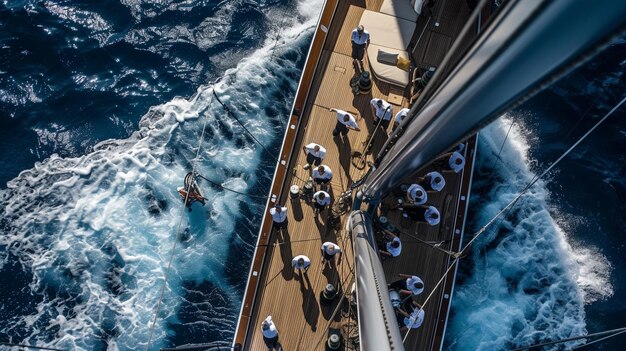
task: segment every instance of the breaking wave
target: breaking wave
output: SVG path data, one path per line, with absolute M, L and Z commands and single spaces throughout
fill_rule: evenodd
M 264 154 L 211 96 L 211 88 L 203 85 L 190 99 L 178 98 L 153 108 L 140 120 L 139 129 L 126 139 L 104 141 L 84 156 L 67 158 L 54 155 L 21 173 L 0 192 L 0 215 L 3 234 L 0 238 L 0 277 L 14 277 L 3 293 L 16 304 L 0 308 L 0 335 L 14 342 L 65 349 L 108 350 L 145 348 L 160 289 L 181 214 L 181 202 L 176 191 L 195 156 L 204 118 L 209 120 L 197 168 L 199 173 L 237 191 L 266 195 L 275 160 Z M 255 218 L 260 218 L 263 204 L 203 183 L 205 195 L 209 200 L 206 208 L 194 205 L 193 212 L 183 215 L 183 234 L 177 249 L 154 336 L 153 347 L 172 345 L 176 330 L 183 324 L 201 341 L 232 339 L 246 271 L 235 279 L 225 273 L 231 260 L 249 261 L 254 248 Z M 278 46 L 270 38 L 263 47 L 244 59 L 214 87 L 218 95 L 256 137 L 270 149 L 276 150 L 298 81 L 302 64 L 320 6 L 319 0 L 299 5 L 297 15 L 285 22 Z M 250 235 L 246 236 L 235 230 L 242 220 Z M 198 311 L 192 320 L 188 319 L 190 309 Z M 240 247 L 242 252 L 233 253 L 233 247 Z
M 544 181 L 540 179 L 506 215 L 473 244 L 470 267 L 462 270 L 453 301 L 452 315 L 446 340 L 449 350 L 501 350 L 585 334 L 586 330 L 584 304 L 612 296 L 613 290 L 609 280 L 611 265 L 598 249 L 577 246 L 568 236 L 559 220 L 558 209 L 551 206 L 549 192 Z M 511 200 L 534 176 L 535 163 L 528 154 L 529 145 L 534 142 L 534 136 L 520 123 L 521 117 L 508 115 L 481 131 L 472 194 L 473 223 L 483 225 Z M 514 124 L 498 159 L 499 152 L 513 119 Z

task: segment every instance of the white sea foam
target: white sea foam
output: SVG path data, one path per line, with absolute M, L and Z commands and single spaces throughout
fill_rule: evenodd
M 453 312 L 447 342 L 452 350 L 503 350 L 515 345 L 529 345 L 539 342 L 586 334 L 584 304 L 613 294 L 609 280 L 610 266 L 607 259 L 596 249 L 571 246 L 566 234 L 555 218 L 559 218 L 558 210 L 550 207 L 549 194 L 544 181 L 540 179 L 507 215 L 505 220 L 498 223 L 474 244 L 472 258 L 474 264 L 471 275 L 455 291 Z M 490 192 L 478 195 L 479 199 L 475 203 L 480 209 L 474 220 L 477 224 L 485 223 L 514 198 L 534 175 L 531 169 L 534 162 L 528 155 L 529 145 L 535 138 L 517 122 L 504 145 L 500 162 L 495 160 L 511 122 L 510 118 L 504 117 L 483 130 L 480 137 L 480 159 L 474 178 L 476 188 Z
M 152 109 L 140 122 L 140 129 L 127 139 L 99 143 L 93 152 L 81 157 L 64 158 L 54 155 L 14 178 L 0 194 L 0 208 L 5 232 L 0 238 L 0 249 L 16 256 L 34 277 L 30 287 L 33 295 L 40 298 L 33 314 L 15 317 L 4 323 L 3 334 L 14 335 L 20 330 L 19 342 L 66 349 L 89 350 L 101 348 L 105 339 L 109 350 L 143 348 L 147 343 L 149 328 L 181 214 L 181 202 L 176 191 L 186 172 L 190 171 L 204 117 L 208 118 L 207 134 L 197 167 L 199 173 L 241 192 L 254 191 L 250 188 L 257 182 L 257 168 L 265 155 L 224 112 L 216 101 L 211 101 L 210 87 L 201 87 L 191 99 L 178 98 Z M 306 40 L 317 19 L 316 11 L 309 10 L 286 22 L 281 45 L 275 48 L 272 40 L 227 72 L 227 77 L 214 87 L 221 98 L 263 144 L 270 145 L 282 133 L 276 112 L 288 110 L 289 101 L 272 101 L 277 92 L 283 92 L 286 86 L 294 92 L 299 74 L 292 56 L 298 54 L 296 49 L 307 45 Z M 206 207 L 194 206 L 193 212 L 184 214 L 185 243 L 178 246 L 155 331 L 153 348 L 163 342 L 168 334 L 166 321 L 175 322 L 182 282 L 208 280 L 216 286 L 225 287 L 224 293 L 233 294 L 223 274 L 229 243 L 239 237 L 233 232 L 242 202 L 250 199 L 205 185 L 204 190 L 209 201 Z M 235 305 L 230 314 L 233 321 L 238 310 Z M 8 261 L 6 256 L 0 259 L 0 268 Z M 321 1 L 312 1 L 319 11 Z M 285 52 L 290 52 L 291 59 L 284 59 Z M 229 296 L 239 302 L 240 296 Z

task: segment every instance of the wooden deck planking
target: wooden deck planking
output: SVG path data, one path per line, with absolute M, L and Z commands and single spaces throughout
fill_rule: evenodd
M 353 96 L 349 82 L 354 73 L 350 51 L 349 33 L 357 25 L 363 10 L 364 1 L 350 1 L 339 3 L 333 23 L 344 22 L 340 29 L 332 28 L 320 58 L 319 70 L 314 77 L 308 101 L 300 115 L 304 127 L 298 132 L 294 154 L 287 168 L 286 181 L 281 193 L 280 202 L 288 207 L 288 236 L 284 237 L 275 233 L 270 234 L 264 268 L 259 278 L 261 285 L 256 297 L 255 307 L 250 317 L 251 325 L 245 350 L 265 350 L 260 330 L 261 321 L 268 315 L 272 315 L 279 331 L 280 341 L 285 350 L 313 350 L 320 339 L 325 338 L 327 325 L 335 328 L 346 322 L 338 317 L 333 321 L 328 321 L 337 302 L 330 306 L 319 306 L 319 295 L 327 283 L 342 281 L 349 290 L 351 264 L 355 261 L 351 242 L 344 230 L 345 215 L 341 219 L 340 229 L 336 232 L 325 226 L 328 210 L 320 215 L 320 220 L 315 220 L 312 206 L 304 200 L 292 200 L 287 197 L 289 185 L 296 184 L 302 186 L 310 171 L 303 170 L 301 166 L 306 163 L 301 147 L 313 141 L 326 147 L 327 153 L 324 163 L 331 167 L 334 175 L 330 191 L 333 202 L 354 181 L 365 173 L 352 165 L 350 155 L 355 151 L 362 152 L 369 135 L 374 129 L 369 103 L 372 97 L 387 99 L 391 86 L 375 81 L 371 94 Z M 403 256 L 383 263 L 388 282 L 395 281 L 398 273 L 417 274 L 425 280 L 426 288 L 420 298 L 424 299 L 445 270 L 446 254 L 433 252 L 430 248 L 403 235 Z M 429 303 L 424 324 L 420 329 L 412 331 L 407 344 L 407 350 L 423 349 L 433 341 L 432 332 L 439 306 Z M 425 224 L 414 225 L 401 218 L 401 213 L 389 213 L 390 221 L 405 231 L 425 240 L 440 241 L 446 233 L 440 233 L 440 226 L 430 227 Z M 328 111 L 332 106 L 354 113 L 362 132 L 349 131 L 347 138 L 333 138 L 331 134 L 336 122 L 335 113 Z M 325 241 L 337 242 L 344 251 L 341 263 L 334 272 L 322 271 L 320 245 Z M 291 259 L 298 254 L 306 254 L 313 261 L 308 273 L 308 282 L 303 284 L 291 267 Z M 386 139 L 385 135 L 379 131 L 374 139 L 373 154 L 376 154 Z M 434 194 L 428 202 L 440 208 L 445 199 L 441 194 Z M 459 177 L 449 179 L 446 174 L 447 189 L 458 188 Z M 380 9 L 383 0 L 367 1 L 368 8 Z M 439 296 L 433 296 L 433 302 L 439 302 Z M 394 115 L 401 107 L 394 106 Z M 402 100 L 403 108 L 407 103 L 406 98 Z M 372 162 L 371 153 L 367 159 Z
M 344 23 L 341 27 L 337 37 L 332 44 L 335 47 L 331 47 L 334 52 L 345 55 L 349 57 L 351 56 L 351 34 L 354 29 L 359 25 L 360 19 L 362 15 L 366 8 L 354 5 L 349 5 L 344 22 Z
M 450 48 L 454 40 L 458 35 L 469 17 L 469 9 L 464 1 L 437 1 L 434 10 L 436 16 L 429 21 L 427 16 L 422 16 L 418 17 L 416 35 L 413 39 L 417 41 L 412 54 L 417 67 L 422 68 L 426 68 L 434 65 L 438 67 Z M 426 26 L 424 34 L 419 37 Z M 435 22 L 439 22 L 439 26 L 435 26 Z
M 453 231 L 452 225 L 454 221 L 453 217 L 456 212 L 456 201 L 459 195 L 461 176 L 451 172 L 444 172 L 446 184 L 443 192 L 429 193 L 427 204 L 435 206 L 442 211 L 442 222 L 436 226 L 431 226 L 425 223 L 415 223 L 402 217 L 401 211 L 390 211 L 385 213 L 391 223 L 404 233 L 400 236 L 403 246 L 402 250 L 403 254 L 396 258 L 384 260 L 383 265 L 387 281 L 391 283 L 399 279 L 398 273 L 417 275 L 423 279 L 425 286 L 424 292 L 414 299 L 419 303 L 423 303 L 436 283 L 445 273 L 448 256 L 444 253 L 436 250 L 414 239 L 411 235 L 425 241 L 441 242 L 451 238 Z M 412 330 L 405 344 L 406 350 L 420 350 L 429 348 L 433 340 L 432 331 L 436 323 L 439 310 L 438 302 L 443 291 L 442 284 L 425 308 L 425 319 L 423 325 L 418 329 Z M 388 196 L 385 200 L 386 205 L 391 206 L 397 204 L 395 196 Z M 414 179 L 432 170 L 428 168 L 414 177 L 407 178 L 405 183 L 409 184 Z M 449 211 L 443 212 L 447 198 L 451 198 L 448 201 Z M 443 249 L 448 249 L 449 245 L 443 245 Z

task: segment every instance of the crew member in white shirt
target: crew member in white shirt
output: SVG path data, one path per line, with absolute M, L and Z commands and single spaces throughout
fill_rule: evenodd
M 337 123 L 333 131 L 333 136 L 337 136 L 341 133 L 343 135 L 347 135 L 348 131 L 351 130 L 360 131 L 358 125 L 354 116 L 347 112 L 339 109 L 331 108 L 330 111 L 332 112 L 336 112 Z
M 303 149 L 306 155 L 307 164 L 303 166 L 304 170 L 309 169 L 312 165 L 319 166 L 324 158 L 326 153 L 326 149 L 322 146 L 315 143 L 311 143 L 303 147 Z
M 379 249 L 379 253 L 382 255 L 381 258 L 385 257 L 397 257 L 401 254 L 402 246 L 400 238 L 396 235 L 389 231 L 385 231 L 386 236 L 383 240 L 383 243 L 384 249 Z
M 410 295 L 416 296 L 422 293 L 424 289 L 424 284 L 421 278 L 417 276 L 411 275 L 402 274 L 398 274 L 402 279 L 396 281 L 390 284 L 389 283 L 389 288 L 397 291 L 401 294 Z
M 409 314 L 402 309 L 396 310 L 404 316 L 403 324 L 404 324 L 401 328 L 402 333 L 408 329 L 406 328 L 413 328 L 411 329 L 419 328 L 423 322 L 425 317 L 425 313 L 421 306 L 415 302 L 412 302 L 412 306 L 413 304 L 417 305 L 415 309 Z
M 273 350 L 280 351 L 282 348 L 278 341 L 278 332 L 276 327 L 273 321 L 271 316 L 269 316 L 261 323 L 261 328 L 264 341 L 269 350 Z
M 395 131 L 400 124 L 408 114 L 408 112 L 411 110 L 408 108 L 403 108 L 398 112 L 394 118 L 394 123 L 392 129 L 393 130 Z
M 333 174 L 332 171 L 329 166 L 323 165 L 319 166 L 313 170 L 312 175 L 314 182 L 318 185 L 324 185 L 330 182 L 332 178 Z
M 447 153 L 443 155 L 436 161 L 435 160 L 435 165 L 443 169 L 449 169 L 457 173 L 461 172 L 465 165 L 465 157 L 461 153 L 465 147 L 463 143 L 458 145 L 457 149 L 451 152 Z
M 427 201 L 427 193 L 426 191 L 421 185 L 417 184 L 412 184 L 407 190 L 407 199 L 409 203 L 416 205 L 421 205 L 426 203 Z
M 292 264 L 293 268 L 297 270 L 301 273 L 306 273 L 311 263 L 311 261 L 307 256 L 303 255 L 298 255 L 292 259 Z
M 436 171 L 428 172 L 424 177 L 418 178 L 417 183 L 421 185 L 425 189 L 431 189 L 437 192 L 441 191 L 445 185 L 445 180 L 442 174 Z
M 352 31 L 351 35 L 352 53 L 353 62 L 356 66 L 357 60 L 362 70 L 364 69 L 363 60 L 364 54 L 366 49 L 370 42 L 370 37 L 369 33 L 365 30 L 363 25 L 359 25 Z
M 449 166 L 455 173 L 459 173 L 464 167 L 465 163 L 465 158 L 460 152 L 456 151 L 454 152 L 453 152 L 448 161 Z
M 336 244 L 331 242 L 324 242 L 321 247 L 322 255 L 322 262 L 325 266 L 331 263 L 334 257 L 337 257 L 337 263 L 339 263 L 341 259 L 341 255 L 342 251 L 340 247 Z
M 387 129 L 391 119 L 392 115 L 392 106 L 387 102 L 381 99 L 377 98 L 373 98 L 370 102 L 372 113 L 374 116 L 374 125 L 376 126 L 380 122 L 381 127 L 385 130 Z
M 281 207 L 281 205 L 276 203 L 275 207 L 271 208 L 269 211 L 273 219 L 273 228 L 277 230 L 282 232 L 283 229 L 287 228 L 287 208 L 285 207 Z
M 433 206 L 423 205 L 419 205 L 406 203 L 404 204 L 399 204 L 391 208 L 403 210 L 406 215 L 412 220 L 418 222 L 425 222 L 432 226 L 434 226 L 440 223 L 440 214 L 437 208 Z
M 315 208 L 314 211 L 316 217 L 320 212 L 324 210 L 326 206 L 330 204 L 331 200 L 330 196 L 327 192 L 323 191 L 320 190 L 313 195 L 314 205 Z

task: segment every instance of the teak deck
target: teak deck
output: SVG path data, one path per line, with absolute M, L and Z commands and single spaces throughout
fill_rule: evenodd
M 329 192 L 333 201 L 366 171 L 352 166 L 351 155 L 354 151 L 362 152 L 369 135 L 374 129 L 369 102 L 374 97 L 387 99 L 390 92 L 402 94 L 402 90 L 374 80 L 371 94 L 353 96 L 349 81 L 355 72 L 350 55 L 350 33 L 358 24 L 363 10 L 379 10 L 383 0 L 328 0 L 319 23 L 330 29 L 327 34 L 318 27 L 305 68 L 285 139 L 266 211 L 278 202 L 288 208 L 288 230 L 282 235 L 271 230 L 272 218 L 268 213 L 264 219 L 245 294 L 234 343 L 243 345 L 243 350 L 266 350 L 259 327 L 262 320 L 271 314 L 279 332 L 279 340 L 284 350 L 324 350 L 328 328 L 353 328 L 346 334 L 357 335 L 356 312 L 349 314 L 344 308 L 330 321 L 339 299 L 328 306 L 320 306 L 320 294 L 327 283 L 340 284 L 344 292 L 350 291 L 353 280 L 354 258 L 351 241 L 345 229 L 345 213 L 338 231 L 327 225 L 330 208 L 315 218 L 311 204 L 303 199 L 290 199 L 289 187 L 294 184 L 301 186 L 311 173 L 301 167 L 306 163 L 302 146 L 314 141 L 328 149 L 323 164 L 328 165 L 334 173 Z M 473 140 L 467 150 L 467 164 L 465 174 L 446 173 L 446 187 L 442 193 L 430 195 L 428 203 L 437 206 L 442 214 L 442 223 L 435 227 L 403 221 L 401 213 L 396 211 L 385 212 L 391 223 L 402 230 L 403 253 L 400 257 L 382 262 L 388 283 L 395 281 L 398 273 L 416 274 L 424 280 L 427 289 L 416 300 L 422 302 L 446 270 L 451 260 L 447 255 L 422 244 L 410 236 L 433 242 L 447 241 L 443 248 L 453 250 L 460 241 L 467 197 L 459 194 L 468 194 L 474 146 Z M 450 291 L 454 281 L 450 279 L 438 289 L 426 308 L 426 318 L 421 328 L 412 331 L 404 345 L 407 350 L 439 349 L 444 330 L 449 296 L 444 296 L 444 291 Z M 457 20 L 438 27 L 431 26 L 424 33 L 429 39 L 420 41 L 417 46 L 421 59 L 415 62 L 419 68 L 440 62 L 449 48 L 453 37 L 462 25 L 463 16 L 447 15 L 443 18 Z M 356 116 L 361 132 L 350 131 L 347 136 L 334 138 L 331 134 L 336 122 L 335 114 L 330 108 L 344 109 Z M 320 245 L 327 240 L 337 243 L 343 251 L 340 263 L 333 269 L 322 270 Z M 313 261 L 307 275 L 302 278 L 291 267 L 292 257 L 303 253 Z M 367 159 L 372 161 L 387 137 L 379 130 Z M 437 1 L 436 13 L 463 5 L 464 0 Z M 415 37 L 419 36 L 427 21 L 419 17 Z M 393 105 L 394 114 L 409 103 L 405 92 L 400 106 Z M 396 201 L 389 195 L 385 203 Z M 348 344 L 344 338 L 344 349 L 350 349 Z

